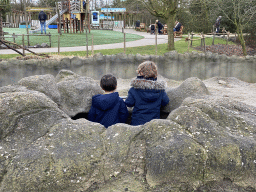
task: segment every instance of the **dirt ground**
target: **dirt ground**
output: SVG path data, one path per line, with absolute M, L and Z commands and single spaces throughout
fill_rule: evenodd
M 206 46 L 206 51 L 212 52 L 213 53 L 224 54 L 228 56 L 236 55 L 239 56 L 243 56 L 243 53 L 241 45 L 230 45 L 218 44 L 216 45 Z M 252 55 L 256 55 L 256 48 L 254 48 L 247 46 L 247 55 L 254 56 Z M 204 47 L 198 46 L 200 47 L 195 47 L 196 50 L 204 51 L 203 48 Z

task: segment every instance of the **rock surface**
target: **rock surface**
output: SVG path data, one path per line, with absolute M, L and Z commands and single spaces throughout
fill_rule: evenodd
M 198 96 L 205 95 L 209 94 L 208 90 L 203 82 L 199 79 L 195 77 L 194 77 L 186 79 L 181 85 L 180 85 L 174 88 L 170 88 L 166 90 L 166 92 L 168 96 L 170 101 L 168 105 L 162 110 L 165 112 L 170 112 L 179 107 L 185 98 L 193 96 Z
M 52 99 L 55 103 L 59 104 L 60 102 L 60 94 L 57 88 L 57 83 L 56 85 L 55 79 L 53 75 L 37 75 L 39 76 L 34 76 L 26 77 L 22 79 L 18 82 L 18 84 L 26 87 L 29 89 L 38 91 L 43 93 Z
M 181 191 L 256 191 L 256 107 L 249 102 L 243 102 L 241 98 L 215 94 L 218 88 L 225 95 L 224 90 L 228 89 L 227 93 L 231 92 L 240 85 L 254 90 L 254 84 L 246 85 L 236 79 L 216 78 L 202 82 L 198 77 L 188 79 L 175 88 L 168 88 L 167 93 L 172 103 L 163 110 L 170 113 L 166 119 L 152 120 L 144 125 L 136 126 L 131 126 L 127 124 L 117 124 L 105 129 L 102 125 L 83 119 L 73 120 L 69 118 L 81 112 L 89 112 L 91 95 L 102 93 L 100 88 L 93 79 L 80 76 L 70 71 L 61 71 L 56 78 L 46 76 L 40 77 L 36 76 L 22 79 L 18 85 L 5 86 L 0 88 L 0 191 L 52 191 L 56 192 L 83 191 L 109 192 L 130 191 L 142 192 Z M 60 104 L 56 104 L 53 93 L 60 93 Z M 57 86 L 50 82 L 57 81 Z M 215 85 L 213 88 L 205 85 Z
M 95 82 L 92 78 L 79 76 L 71 71 L 65 70 L 61 70 L 57 76 L 56 78 L 58 83 L 57 82 L 58 89 L 61 95 L 61 97 L 60 108 L 67 114 L 72 117 L 79 113 L 83 113 L 84 112 L 88 113 L 90 109 L 91 105 L 92 97 L 93 96 L 97 94 L 102 94 L 103 92 L 99 85 L 95 83 Z

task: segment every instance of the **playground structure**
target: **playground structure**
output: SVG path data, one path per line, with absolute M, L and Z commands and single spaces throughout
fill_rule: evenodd
M 96 11 L 94 10 L 90 10 L 89 4 L 89 0 L 69 0 L 62 2 L 58 2 L 55 8 L 26 7 L 26 11 L 27 12 L 13 9 L 6 14 L 6 18 L 3 22 L 3 27 L 19 28 L 21 23 L 27 20 L 30 25 L 32 30 L 38 30 L 40 26 L 38 19 L 38 15 L 42 8 L 47 15 L 48 20 L 47 25 L 49 25 L 56 22 L 59 23 L 64 32 L 74 32 L 83 31 L 86 27 L 88 28 L 95 27 L 91 25 L 92 17 L 91 11 Z M 148 17 L 144 19 L 144 15 L 139 11 L 117 11 L 121 8 L 103 8 L 100 10 L 96 9 L 100 12 L 100 25 L 97 29 L 125 28 L 135 28 L 135 23 L 138 19 L 142 23 L 146 23 L 146 27 L 155 21 Z M 58 16 L 58 9 L 60 12 L 60 22 Z M 102 17 L 103 13 L 105 15 Z M 81 30 L 79 29 L 81 25 Z M 85 3 L 85 6 L 82 4 Z
M 53 22 L 54 21 L 54 17 L 56 17 L 58 25 L 58 29 L 59 33 L 61 29 L 61 26 L 63 26 L 64 33 L 77 33 L 78 31 L 83 32 L 86 25 L 90 31 L 90 24 L 89 26 L 90 20 L 89 0 L 86 1 L 82 0 L 78 0 L 72 1 L 68 0 L 63 2 L 58 2 L 57 7 L 57 14 L 52 18 L 52 22 L 50 19 L 46 25 L 47 25 Z

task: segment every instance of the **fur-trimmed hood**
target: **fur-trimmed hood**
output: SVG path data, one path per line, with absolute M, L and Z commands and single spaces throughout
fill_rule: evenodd
M 167 87 L 167 82 L 162 80 L 158 81 L 159 80 L 151 80 L 142 78 L 138 78 L 138 77 L 134 79 L 131 82 L 131 86 L 135 88 L 133 89 L 137 89 L 154 90 L 165 90 Z

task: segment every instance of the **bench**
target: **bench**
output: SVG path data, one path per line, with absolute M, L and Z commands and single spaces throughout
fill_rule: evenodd
M 155 26 L 155 24 L 151 24 L 147 29 L 147 33 L 152 33 L 150 34 L 154 33 L 155 29 L 154 31 L 151 31 L 151 27 L 152 25 Z M 155 28 L 155 27 L 154 26 L 154 28 Z
M 175 39 L 178 35 L 181 39 L 182 38 L 183 32 L 183 28 L 185 27 L 181 26 L 180 29 L 180 31 L 175 31 L 174 33 L 174 37 Z
M 2 22 L 4 28 L 5 27 L 10 27 L 10 23 L 8 22 Z
M 140 23 L 140 27 L 136 27 L 136 30 L 142 31 L 143 29 L 145 31 L 146 30 L 146 26 L 145 23 Z

